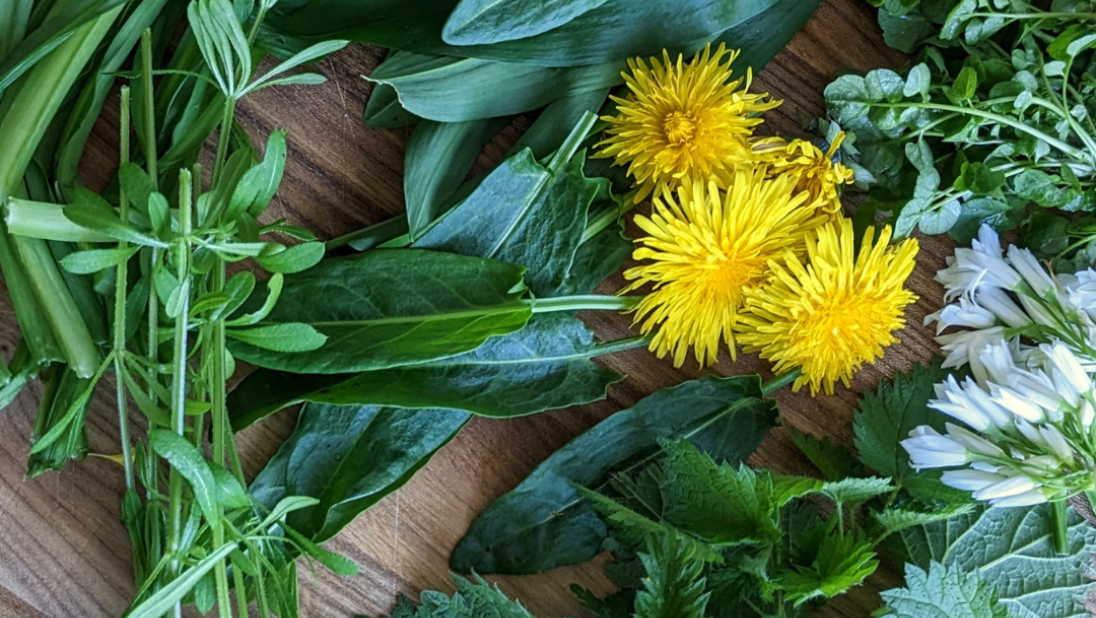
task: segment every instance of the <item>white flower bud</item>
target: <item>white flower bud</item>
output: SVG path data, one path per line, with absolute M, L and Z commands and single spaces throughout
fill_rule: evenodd
M 998 319 L 1009 327 L 1021 328 L 1031 324 L 1031 319 L 1024 311 L 1005 291 L 995 288 L 982 288 L 977 292 L 976 299 L 977 304 L 989 311 Z
M 1039 432 L 1044 437 L 1045 441 L 1063 463 L 1071 463 L 1073 460 L 1073 450 L 1059 429 L 1052 425 L 1046 425 L 1039 428 Z
M 1036 488 L 1037 484 L 1031 478 L 1021 475 L 1017 475 L 987 486 L 973 493 L 972 497 L 977 500 L 986 501 L 992 501 L 1024 493 Z
M 910 456 L 911 465 L 915 470 L 952 467 L 963 465 L 969 461 L 968 449 L 958 442 L 941 434 L 928 426 L 920 426 L 911 431 L 910 437 L 900 443 Z
M 976 329 L 984 329 L 993 327 L 998 323 L 995 314 L 964 297 L 959 299 L 959 305 L 949 304 L 940 310 L 925 317 L 924 321 L 925 325 L 936 322 L 936 331 L 938 335 L 948 328 L 954 326 Z
M 946 471 L 942 474 L 941 481 L 946 485 L 953 488 L 965 491 L 978 491 L 996 483 L 1007 479 L 1009 477 L 994 473 L 976 470 L 966 469 L 967 470 Z
M 1025 507 L 1040 504 L 1047 502 L 1047 497 L 1043 488 L 1039 487 L 1022 493 L 996 499 L 990 500 L 991 506 L 1004 508 L 1007 507 Z
M 948 437 L 964 446 L 970 451 L 977 454 L 989 457 L 1003 457 L 1005 452 L 988 440 L 968 430 L 950 423 L 946 423 L 945 426 L 948 433 Z
M 1025 280 L 1039 298 L 1045 298 L 1056 290 L 1056 284 L 1043 267 L 1029 250 L 1019 248 L 1011 244 L 1008 249 L 1008 259 L 1013 267 Z

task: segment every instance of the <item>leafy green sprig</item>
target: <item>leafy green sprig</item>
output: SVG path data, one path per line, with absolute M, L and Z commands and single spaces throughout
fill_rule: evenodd
M 845 148 L 871 198 L 860 216 L 870 218 L 876 211 L 890 211 L 898 233 L 905 235 L 917 228 L 928 234 L 948 232 L 961 240 L 969 239 L 983 222 L 1002 230 L 1024 225 L 1030 246 L 1045 257 L 1072 258 L 1083 248 L 1077 263 L 1089 261 L 1092 238 L 1086 218 L 1064 217 L 1057 213 L 1096 211 L 1096 126 L 1092 119 L 1096 81 L 1092 74 L 1096 36 L 1091 35 L 1092 3 L 1080 0 L 1057 1 L 1049 12 L 1022 0 L 964 0 L 939 2 L 884 2 L 879 15 L 890 45 L 909 50 L 919 48 L 918 63 L 902 74 L 884 68 L 863 76 L 844 75 L 826 89 L 831 118 L 856 136 Z M 1029 217 L 1028 204 L 1038 207 Z

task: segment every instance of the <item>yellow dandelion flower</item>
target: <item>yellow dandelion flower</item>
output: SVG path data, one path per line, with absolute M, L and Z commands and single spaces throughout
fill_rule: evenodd
M 725 194 L 713 181 L 706 184 L 685 180 L 675 195 L 667 189 L 655 202 L 651 217 L 637 216 L 635 221 L 649 236 L 636 240 L 635 260 L 648 262 L 625 271 L 625 278 L 632 282 L 625 292 L 650 284 L 654 287 L 632 311 L 644 335 L 658 328 L 649 348 L 661 358 L 671 353 L 676 367 L 681 367 L 691 346 L 701 366 L 716 363 L 721 339 L 725 341 L 735 358 L 734 330 L 747 288 L 764 283 L 769 275 L 768 263 L 788 251 L 801 254 L 805 236 L 826 221 L 812 209 L 804 207 L 808 195 L 793 193 L 794 178 L 766 179 L 764 169 L 749 170 L 737 170 L 730 188 Z
M 828 151 L 824 152 L 809 141 L 798 139 L 788 143 L 761 140 L 754 143 L 754 151 L 759 162 L 770 165 L 772 173 L 788 175 L 797 178 L 797 190 L 809 192 L 811 198 L 811 202 L 828 214 L 835 216 L 842 211 L 838 187 L 853 182 L 854 170 L 832 159 L 846 136 L 844 132 L 839 132 L 831 144 Z
M 779 374 L 800 368 L 803 374 L 795 381 L 794 390 L 810 383 L 812 396 L 821 389 L 831 395 L 837 380 L 848 386 L 851 376 L 865 364 L 882 356 L 885 347 L 898 342 L 893 332 L 904 327 L 903 311 L 918 298 L 902 286 L 914 269 L 918 246 L 917 240 L 909 239 L 890 247 L 891 229 L 886 226 L 873 243 L 874 229 L 866 230 L 859 255 L 854 255 L 855 238 L 851 221 L 842 219 L 836 223 L 828 223 L 808 238 L 806 265 L 792 252 L 785 253 L 785 264 L 772 262 L 773 275 L 770 285 L 747 291 L 746 302 L 749 313 L 739 321 L 738 338 L 747 352 L 759 352 L 761 358 L 775 362 L 774 371 Z
M 631 93 L 627 98 L 612 97 L 618 105 L 616 115 L 602 118 L 610 124 L 596 157 L 615 158 L 615 165 L 628 165 L 628 172 L 636 181 L 635 203 L 660 192 L 659 187 L 677 188 L 683 179 L 705 180 L 713 176 L 722 181 L 729 180 L 735 166 L 752 160 L 749 138 L 754 127 L 762 123 L 757 114 L 779 106 L 779 101 L 767 100 L 768 94 L 748 94 L 753 72 L 748 70 L 745 78 L 731 81 L 731 65 L 740 52 L 727 50 L 722 44 L 713 55 L 709 45 L 686 64 L 680 54 L 675 64 L 665 50 L 662 61 L 651 57 L 650 66 L 641 59 L 629 60 L 630 73 L 622 74 Z

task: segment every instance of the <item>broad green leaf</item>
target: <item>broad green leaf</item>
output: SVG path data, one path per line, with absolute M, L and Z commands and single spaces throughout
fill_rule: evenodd
M 586 12 L 604 4 L 607 0 L 564 0 L 548 3 L 537 0 L 460 0 L 441 32 L 443 40 L 450 45 L 482 45 L 531 37 L 546 32 L 563 25 Z
M 619 61 L 632 56 L 658 54 L 664 49 L 677 50 L 683 45 L 713 37 L 729 29 L 736 29 L 736 48 L 754 40 L 759 33 L 783 46 L 819 4 L 814 0 L 741 0 L 734 2 L 719 0 L 684 0 L 674 3 L 651 3 L 628 0 L 610 0 L 547 32 L 511 41 L 501 41 L 488 45 L 445 45 L 441 31 L 456 5 L 456 0 L 420 0 L 412 10 L 397 0 L 376 0 L 368 3 L 343 4 L 334 9 L 328 2 L 311 2 L 298 9 L 275 14 L 268 18 L 271 30 L 285 35 L 308 38 L 331 38 L 337 33 L 343 37 L 393 48 L 433 54 L 447 54 L 562 67 Z M 768 19 L 771 27 L 758 30 L 758 22 Z
M 446 203 L 468 175 L 477 157 L 484 146 L 501 128 L 500 123 L 486 120 L 473 120 L 464 122 L 444 123 L 425 121 L 416 126 L 408 143 L 405 161 L 404 190 L 409 228 L 412 239 L 416 238 L 441 214 Z
M 313 351 L 322 347 L 327 340 L 326 336 L 318 332 L 310 325 L 299 323 L 278 323 L 243 329 L 229 329 L 225 332 L 229 338 L 266 350 L 288 353 Z
M 607 531 L 604 523 L 575 490 L 575 485 L 596 489 L 609 480 L 610 474 L 637 470 L 660 455 L 658 439 L 688 439 L 720 461 L 739 462 L 750 454 L 774 422 L 775 405 L 762 397 L 759 378 L 752 376 L 721 378 L 709 376 L 654 393 L 631 408 L 617 413 L 569 442 L 537 467 L 518 487 L 496 500 L 472 525 L 449 558 L 453 569 L 464 572 L 529 574 L 584 561 L 598 553 Z
M 983 580 L 979 573 L 963 571 L 957 568 L 948 568 L 936 562 L 931 562 L 927 571 L 907 563 L 905 570 L 906 587 L 887 590 L 880 593 L 885 605 L 885 613 L 879 615 L 897 618 L 1008 618 L 1008 609 L 999 602 L 993 585 Z
M 377 83 L 373 88 L 366 105 L 363 117 L 364 122 L 367 126 L 379 128 L 395 128 L 412 125 L 419 121 L 418 117 L 403 108 L 399 101 L 398 94 L 395 88 L 389 84 Z
M 994 586 L 1009 615 L 1018 618 L 1084 618 L 1090 615 L 1076 599 L 1092 589 L 1093 583 L 1087 574 L 1092 564 L 1092 554 L 1096 546 L 1096 529 L 1071 510 L 1067 530 L 1068 551 L 1066 555 L 1057 555 L 1054 549 L 1052 511 L 1051 505 L 1041 505 L 1031 508 L 987 508 L 980 505 L 970 513 L 922 527 L 904 530 L 899 532 L 908 562 L 927 569 L 933 561 L 962 573 L 979 572 L 985 584 Z
M 934 384 L 944 381 L 951 371 L 942 369 L 938 359 L 931 366 L 915 365 L 910 374 L 898 374 L 892 383 L 882 383 L 875 393 L 869 392 L 862 397 L 854 422 L 855 444 L 861 461 L 866 467 L 891 478 L 896 485 L 909 491 L 917 498 L 926 501 L 941 500 L 954 503 L 960 503 L 970 500 L 966 494 L 946 487 L 938 479 L 938 473 L 927 472 L 915 473 L 909 465 L 908 456 L 899 443 L 908 437 L 910 431 L 921 425 L 930 425 L 942 430 L 945 417 L 927 407 L 928 401 L 935 397 Z
M 390 405 L 411 408 L 450 408 L 490 417 L 513 417 L 589 403 L 604 398 L 608 386 L 623 378 L 591 362 L 596 355 L 643 344 L 632 340 L 620 345 L 595 343 L 592 331 L 574 317 L 555 313 L 537 315 L 521 330 L 489 339 L 481 346 L 464 354 L 427 363 L 352 375 L 296 375 L 261 369 L 251 374 L 229 395 L 228 404 L 233 427 L 237 431 L 284 407 L 304 401 L 337 405 Z
M 212 523 L 219 521 L 218 504 L 218 485 L 215 477 L 203 454 L 187 440 L 181 436 L 167 429 L 155 429 L 149 432 L 148 438 L 150 447 L 184 477 L 191 486 L 194 499 L 207 521 Z
M 586 213 L 595 196 L 603 189 L 602 182 L 584 177 L 582 170 L 584 160 L 581 155 L 554 168 L 544 167 L 526 150 L 508 159 L 492 172 L 467 199 L 450 211 L 415 242 L 413 246 L 499 260 L 527 267 L 526 280 L 532 292 L 538 297 L 558 296 L 571 267 L 586 225 Z
M 271 509 L 288 496 L 304 496 L 318 499 L 316 505 L 288 512 L 286 520 L 290 527 L 315 542 L 322 542 L 332 537 L 359 514 L 404 484 L 442 447 L 451 440 L 471 416 L 464 412 L 435 409 L 413 410 L 377 406 L 343 407 L 310 404 L 302 410 L 295 430 L 255 480 L 250 489 L 253 496 Z
M 541 111 L 534 122 L 518 139 L 507 153 L 507 158 L 527 148 L 531 150 L 535 159 L 542 160 L 550 156 L 565 143 L 570 135 L 588 113 L 596 115 L 600 112 L 608 98 L 610 88 L 604 88 L 596 90 L 588 90 L 557 99 Z M 588 174 L 593 177 L 598 174 Z
M 278 302 L 261 324 L 296 322 L 309 324 L 329 340 L 316 352 L 283 355 L 238 342 L 229 346 L 238 359 L 261 367 L 299 373 L 343 373 L 381 369 L 431 361 L 452 356 L 474 349 L 491 337 L 521 329 L 532 314 L 529 305 L 520 301 L 522 269 L 502 262 L 413 249 L 373 251 L 343 258 L 329 259 L 303 273 L 287 276 Z M 260 304 L 254 297 L 244 308 Z
M 622 82 L 620 72 L 625 66 L 620 62 L 559 69 L 478 58 L 439 56 L 409 52 L 394 52 L 367 77 L 379 87 L 390 87 L 399 93 L 399 105 L 409 113 L 440 122 L 455 122 L 511 115 L 536 109 L 560 98 L 592 91 L 599 91 Z M 373 116 L 381 116 L 380 111 L 374 111 Z

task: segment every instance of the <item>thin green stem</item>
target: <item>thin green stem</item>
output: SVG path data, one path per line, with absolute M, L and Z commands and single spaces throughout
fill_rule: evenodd
M 1068 519 L 1067 502 L 1063 500 L 1052 502 L 1053 535 L 1056 553 L 1060 555 L 1066 555 L 1069 553 L 1068 530 Z
M 618 208 L 606 208 L 596 213 L 588 219 L 581 241 L 583 243 L 587 242 L 599 233 L 618 221 L 622 216 L 634 208 L 636 205 L 633 199 L 627 199 L 622 202 Z
M 224 107 L 216 155 L 214 161 L 214 165 L 211 186 L 217 188 L 227 155 L 234 117 L 236 100 L 227 97 Z M 209 221 L 208 224 L 215 224 L 215 221 Z
M 1046 12 L 1024 13 L 981 12 L 973 12 L 965 14 L 971 17 L 994 18 L 999 18 L 1015 20 L 1050 19 L 1056 18 L 1071 19 L 1079 21 L 1086 19 L 1092 20 L 1096 19 L 1096 13 L 1078 12 Z
M 127 490 L 135 490 L 135 479 L 129 429 L 127 395 L 123 375 L 126 370 L 124 364 L 126 341 L 126 308 L 128 281 L 128 260 L 124 260 L 116 267 L 114 310 L 114 335 L 113 350 L 120 440 L 126 486 Z M 129 162 L 130 150 L 129 134 L 130 122 L 130 89 L 124 86 L 121 90 L 120 135 L 120 160 L 123 165 Z M 123 188 L 119 196 L 119 213 L 122 220 L 128 220 L 128 197 Z M 125 250 L 129 244 L 122 240 L 118 248 Z
M 154 189 L 158 188 L 157 149 L 155 118 L 155 105 L 152 60 L 152 49 L 151 30 L 147 29 L 142 33 L 141 42 L 141 57 L 143 77 L 143 85 L 145 130 L 144 141 L 147 172 L 152 181 Z
M 767 397 L 772 395 L 773 393 L 787 385 L 792 383 L 797 379 L 802 376 L 802 372 L 800 368 L 796 368 L 786 373 L 781 374 L 762 384 L 762 394 Z
M 190 293 L 181 294 L 179 311 L 175 319 L 171 397 L 171 429 L 184 438 L 186 433 L 185 408 L 187 389 L 187 351 Z M 176 246 L 176 277 L 179 285 L 184 287 L 190 276 L 190 248 L 188 240 L 192 224 L 191 183 L 189 170 L 180 170 L 180 189 L 179 212 L 180 237 Z M 173 466 L 169 473 L 169 550 L 173 555 L 173 573 L 179 572 L 183 515 L 183 478 Z M 176 604 L 175 613 L 181 616 L 181 605 Z
M 1056 148 L 1066 154 L 1076 159 L 1092 162 L 1095 155 L 1088 155 L 1084 152 L 1056 138 L 1006 116 L 973 108 L 934 103 L 879 103 L 873 105 L 886 108 L 916 108 L 929 109 L 934 111 L 953 112 L 990 120 L 1009 127 L 1037 138 Z
M 644 297 L 640 296 L 616 296 L 587 295 L 583 296 L 576 296 L 553 298 L 537 299 L 530 302 L 533 314 L 556 312 L 563 312 L 589 310 L 626 311 L 633 309 Z

